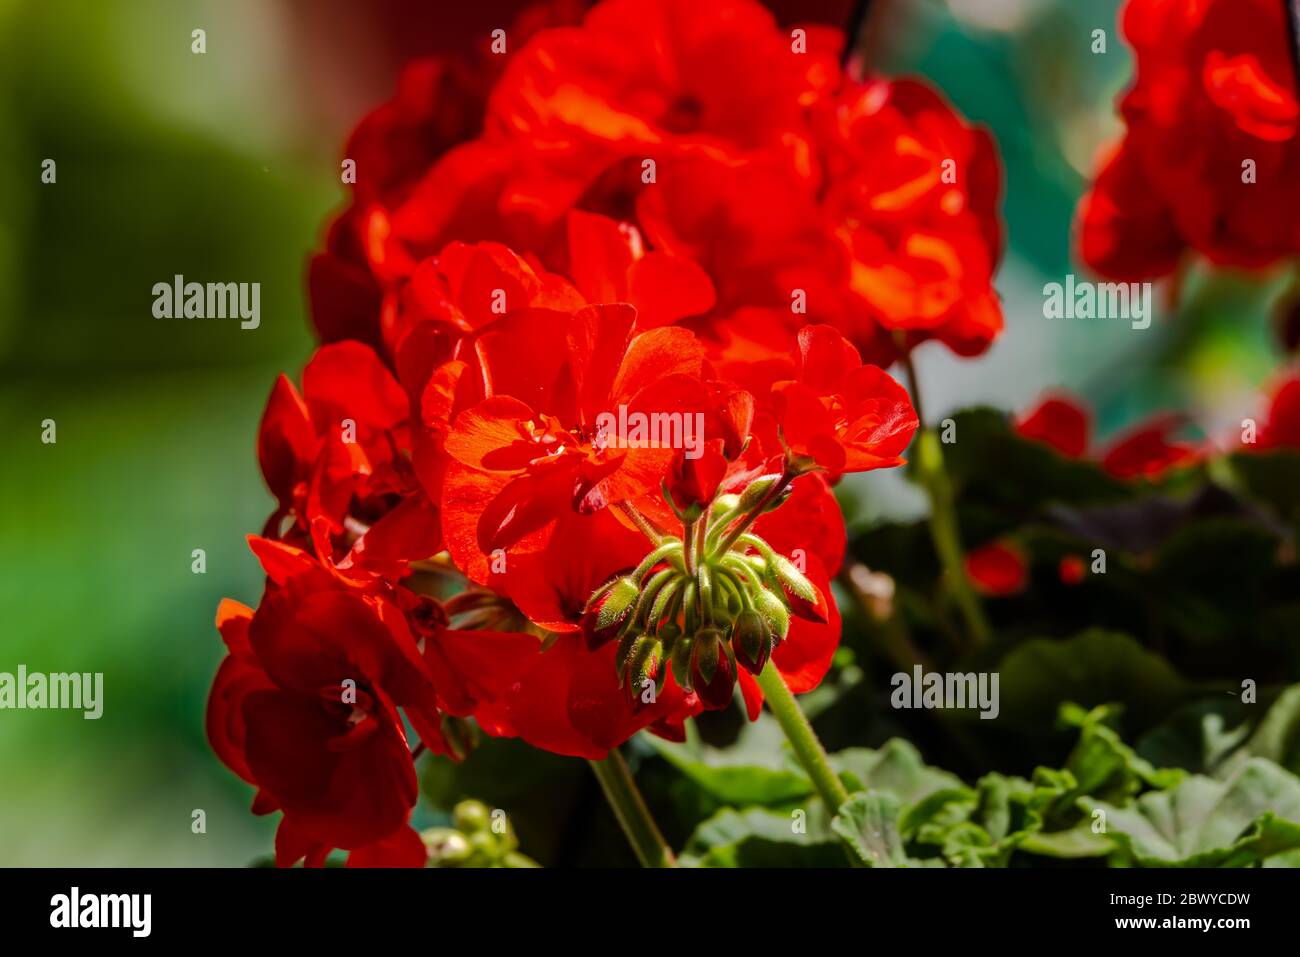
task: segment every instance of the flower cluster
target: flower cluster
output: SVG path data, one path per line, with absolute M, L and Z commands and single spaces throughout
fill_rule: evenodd
M 642 728 L 678 740 L 690 715 L 729 704 L 738 686 L 752 718 L 763 704 L 757 674 L 774 668 L 795 694 L 818 686 L 839 641 L 839 616 L 828 584 L 843 560 L 846 532 L 831 486 L 841 474 L 900 465 L 918 422 L 907 393 L 879 366 L 927 339 L 969 356 L 987 347 L 1003 323 L 991 279 L 1000 254 L 999 167 L 990 141 L 917 81 L 851 80 L 838 65 L 843 36 L 823 28 L 782 30 L 754 0 L 608 0 L 566 26 L 568 4 L 531 15 L 509 33 L 510 56 L 411 66 L 395 99 L 362 121 L 347 148 L 358 172 L 352 198 L 308 272 L 313 320 L 323 342 L 296 385 L 283 377 L 274 386 L 258 436 L 259 463 L 278 506 L 253 546 L 268 579 L 257 610 L 226 601 L 217 620 L 228 649 L 209 700 L 209 735 L 223 762 L 257 788 L 255 812 L 282 811 L 277 861 L 319 863 L 334 847 L 350 850 L 350 864 L 424 863 L 427 851 L 407 821 L 416 796 L 413 753 L 463 754 L 475 728 L 562 754 L 598 759 Z
M 1121 29 L 1136 53 L 1136 79 L 1119 104 L 1127 129 L 1122 141 L 1107 155 L 1080 209 L 1080 249 L 1083 260 L 1102 275 L 1123 280 L 1147 279 L 1171 273 L 1189 248 L 1224 266 L 1262 267 L 1300 252 L 1300 197 L 1293 185 L 1300 168 L 1300 141 L 1295 137 L 1300 116 L 1284 3 L 1262 0 L 1129 0 L 1123 11 Z

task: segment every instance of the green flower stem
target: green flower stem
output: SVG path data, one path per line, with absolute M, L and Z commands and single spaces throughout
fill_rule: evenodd
M 913 402 L 921 427 L 917 434 L 913 464 L 931 502 L 929 525 L 932 540 L 944 571 L 948 586 L 965 621 L 967 629 L 975 645 L 987 644 L 992 633 L 981 602 L 965 571 L 965 551 L 961 541 L 952 486 L 945 466 L 941 442 L 937 433 L 925 425 L 917 376 L 910 354 L 906 352 L 902 360 Z
M 717 555 L 725 555 L 769 505 L 779 497 L 796 477 L 796 473 L 788 467 L 763 497 L 723 539 L 713 552 Z
M 757 679 L 769 707 L 776 718 L 800 763 L 808 774 L 817 791 L 833 815 L 849 797 L 848 791 L 830 765 L 824 748 L 775 664 L 770 659 Z
M 623 502 L 618 504 L 620 509 L 653 544 L 657 545 L 661 543 L 666 534 L 665 530 L 660 529 L 629 502 Z
M 626 762 L 617 748 L 611 748 L 605 760 L 589 762 L 618 821 L 643 867 L 676 867 L 676 859 L 654 821 L 637 787 Z

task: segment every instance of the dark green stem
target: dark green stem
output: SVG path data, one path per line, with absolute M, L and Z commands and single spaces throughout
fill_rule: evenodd
M 638 789 L 626 762 L 617 748 L 612 748 L 604 760 L 589 762 L 618 821 L 642 866 L 658 868 L 677 866 L 675 857 L 655 823 Z
M 945 465 L 940 437 L 924 422 L 918 379 L 910 354 L 905 352 L 902 361 L 912 398 L 921 426 L 917 434 L 913 463 L 920 481 L 927 491 L 931 504 L 929 526 L 932 540 L 944 571 L 947 584 L 962 615 L 971 638 L 977 646 L 987 643 L 992 633 L 981 602 L 965 571 L 965 553 L 961 540 L 952 486 Z

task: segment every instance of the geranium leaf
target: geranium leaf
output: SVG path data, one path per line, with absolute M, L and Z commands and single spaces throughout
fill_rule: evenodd
M 1148 792 L 1126 807 L 1080 798 L 1080 807 L 1091 815 L 1098 811 L 1105 812 L 1106 833 L 1124 848 L 1124 853 L 1140 866 L 1175 866 L 1188 867 L 1239 866 L 1255 863 L 1273 855 L 1300 849 L 1300 779 L 1264 758 L 1250 758 L 1226 782 L 1198 775 L 1189 777 L 1172 790 Z
M 898 828 L 901 805 L 897 798 L 885 793 L 870 791 L 855 793 L 841 806 L 831 824 L 832 830 L 843 838 L 853 853 L 867 866 L 876 867 L 916 866 L 921 862 L 912 861 L 907 855 Z
M 679 862 L 686 866 L 713 867 L 839 867 L 847 864 L 842 843 L 830 832 L 819 806 L 787 812 L 753 807 L 741 811 L 725 808 L 699 824 L 685 846 Z

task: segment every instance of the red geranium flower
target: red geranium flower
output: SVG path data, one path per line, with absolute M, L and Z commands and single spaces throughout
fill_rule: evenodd
M 1025 559 L 1018 549 L 1006 542 L 991 542 L 972 551 L 965 557 L 965 568 L 967 576 L 978 590 L 985 595 L 1000 597 L 1010 596 L 1023 590 L 1027 580 L 1027 569 Z
M 1184 425 L 1184 419 L 1176 415 L 1156 415 L 1138 424 L 1115 439 L 1095 456 L 1103 469 L 1116 478 L 1125 479 L 1144 478 L 1154 480 L 1172 469 L 1193 464 L 1201 458 L 1203 450 L 1198 445 L 1173 439 L 1173 434 Z M 1033 409 L 1017 417 L 1014 426 L 1017 432 L 1026 438 L 1045 443 L 1066 457 L 1077 458 L 1085 456 L 1089 447 L 1090 420 L 1086 409 L 1069 396 L 1057 395 L 1047 398 Z
M 865 302 L 867 313 L 884 329 L 899 335 L 909 347 L 932 338 L 941 340 L 960 356 L 981 354 L 1003 328 L 1002 312 L 991 281 L 1001 255 L 1002 236 L 998 210 L 1000 171 L 994 141 L 985 131 L 967 125 L 937 92 L 917 80 L 873 80 L 865 84 L 846 84 L 835 97 L 822 100 L 817 106 L 817 144 L 824 168 L 824 208 L 851 258 L 850 289 Z
M 1255 448 L 1261 450 L 1281 448 L 1300 449 L 1300 376 L 1292 373 L 1281 380 L 1273 389 L 1265 420 L 1259 428 Z
M 1016 431 L 1025 438 L 1045 443 L 1067 458 L 1079 458 L 1085 455 L 1088 448 L 1091 425 L 1087 410 L 1066 395 L 1048 396 L 1031 410 L 1017 417 L 1015 424 Z
M 690 149 L 735 157 L 762 150 L 790 156 L 793 163 L 808 167 L 804 109 L 824 78 L 821 60 L 794 52 L 789 34 L 779 30 L 770 12 L 750 0 L 721 0 L 702 6 L 683 0 L 609 0 L 591 9 L 581 27 L 540 32 L 512 61 L 490 97 L 488 131 L 526 150 L 504 190 L 506 202 L 544 220 L 556 220 L 596 185 L 604 172 L 626 160 L 662 159 Z
M 446 436 L 446 450 L 452 460 L 444 484 L 444 532 L 456 563 L 476 581 L 487 582 L 491 553 L 507 548 L 513 556 L 542 549 L 557 519 L 636 499 L 660 486 L 673 455 L 673 448 L 626 430 L 625 420 L 654 421 L 650 416 L 701 416 L 705 398 L 701 382 L 703 350 L 688 331 L 668 326 L 629 337 L 635 314 L 629 306 L 589 306 L 568 315 L 535 309 L 512 315 L 478 341 L 480 373 L 490 385 L 489 396 L 456 416 Z
M 437 697 L 418 649 L 399 612 L 383 600 L 346 589 L 305 554 L 266 542 L 262 548 L 271 582 L 256 614 L 231 604 L 223 605 L 218 622 L 232 652 L 213 690 L 208 721 L 219 756 L 259 788 L 259 806 L 284 810 L 288 827 L 325 847 L 361 848 L 387 838 L 404 825 L 416 797 L 416 781 L 408 743 L 397 710 L 400 705 L 423 714 L 430 727 L 437 727 Z M 440 739 L 425 742 L 441 750 Z
M 380 584 L 360 587 L 341 581 L 305 551 L 255 537 L 249 540 L 268 574 L 267 590 L 256 613 L 232 601 L 223 602 L 216 621 L 230 652 L 220 668 L 209 699 L 207 728 L 214 750 L 227 766 L 259 789 L 255 811 L 284 811 L 276 858 L 286 864 L 304 857 L 316 863 L 335 847 L 364 852 L 363 860 L 407 859 L 414 846 L 405 835 L 407 818 L 417 796 L 413 763 L 399 707 L 432 752 L 453 754 L 441 731 L 442 713 L 475 715 L 491 733 L 513 733 L 501 721 L 512 676 L 534 663 L 541 648 L 529 635 L 453 631 L 437 623 L 442 613 L 414 612 L 420 602 L 437 608 L 431 600 Z
M 1174 414 L 1154 417 L 1130 430 L 1112 442 L 1101 455 L 1101 466 L 1115 477 L 1125 479 L 1139 477 L 1155 479 L 1171 469 L 1193 463 L 1200 458 L 1200 452 L 1196 445 L 1175 440 L 1170 435 L 1183 425 L 1183 418 Z
M 808 326 L 799 332 L 799 349 L 795 379 L 773 386 L 782 438 L 792 455 L 808 459 L 833 472 L 863 471 L 904 464 L 903 454 L 919 424 L 907 392 L 881 368 L 863 365 L 856 349 L 830 326 Z
M 1220 264 L 1259 267 L 1300 252 L 1300 200 L 1292 184 L 1300 169 L 1300 144 L 1294 137 L 1300 117 L 1283 4 L 1270 0 L 1129 0 L 1122 13 L 1122 31 L 1136 52 L 1136 80 L 1119 105 L 1128 130 L 1118 148 L 1110 153 L 1080 208 L 1080 250 L 1085 263 L 1104 275 L 1126 281 L 1168 274 L 1188 247 Z
M 321 347 L 303 372 L 303 395 L 282 375 L 275 385 L 259 430 L 258 453 L 263 475 L 280 505 L 267 523 L 266 533 L 301 545 L 311 538 L 323 559 L 343 572 L 372 574 L 404 570 L 408 560 L 427 558 L 441 548 L 437 511 L 422 491 L 408 456 L 411 443 L 407 397 L 372 349 L 357 342 L 344 342 Z M 282 530 L 286 519 L 293 519 L 287 530 Z

